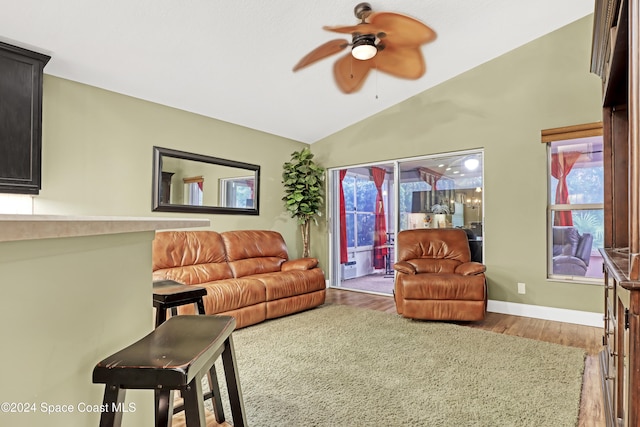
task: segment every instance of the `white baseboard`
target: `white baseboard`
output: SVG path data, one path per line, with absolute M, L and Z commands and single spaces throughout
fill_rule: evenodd
M 602 313 L 598 313 L 556 308 L 493 300 L 488 301 L 487 311 L 504 314 L 548 320 L 597 327 L 603 327 L 604 322 Z

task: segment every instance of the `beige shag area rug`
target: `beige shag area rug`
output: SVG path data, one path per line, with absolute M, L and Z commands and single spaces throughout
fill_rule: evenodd
M 340 305 L 326 305 L 305 312 L 269 321 L 234 332 L 235 349 L 249 425 L 255 427 L 280 426 L 471 426 L 556 427 L 577 425 L 585 352 L 581 349 L 499 334 L 447 323 L 414 321 L 390 314 Z M 231 420 L 227 397 L 223 395 L 227 419 Z M 223 368 L 219 364 L 218 372 L 224 389 Z

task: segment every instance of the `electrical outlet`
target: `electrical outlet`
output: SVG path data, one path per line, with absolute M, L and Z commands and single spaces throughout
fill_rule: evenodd
M 525 283 L 519 283 L 517 284 L 518 288 L 518 294 L 526 294 L 526 288 Z

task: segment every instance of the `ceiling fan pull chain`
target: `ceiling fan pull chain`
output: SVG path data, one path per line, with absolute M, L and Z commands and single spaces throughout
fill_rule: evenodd
M 379 76 L 377 64 L 377 59 L 374 59 L 375 65 L 374 69 L 375 71 L 375 98 L 377 101 L 378 97 L 378 74 Z
M 354 78 L 353 71 L 353 61 L 354 59 L 351 55 L 350 57 L 350 78 L 352 79 Z

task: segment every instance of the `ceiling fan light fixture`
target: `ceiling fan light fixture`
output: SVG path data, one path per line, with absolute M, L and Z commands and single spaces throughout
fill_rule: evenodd
M 364 35 L 353 36 L 352 55 L 353 57 L 359 60 L 367 60 L 373 58 L 377 53 L 377 48 L 375 44 L 375 35 L 371 34 Z

